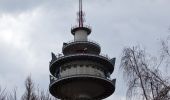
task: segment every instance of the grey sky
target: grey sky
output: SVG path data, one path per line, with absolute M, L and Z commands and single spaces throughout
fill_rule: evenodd
M 47 89 L 49 82 L 49 62 L 51 58 L 50 52 L 60 53 L 62 48 L 62 43 L 74 39 L 70 32 L 70 27 L 76 24 L 76 13 L 78 9 L 78 0 L 0 0 L 0 68 L 0 84 L 5 87 L 5 85 L 9 89 L 17 86 L 19 91 L 23 91 L 24 81 L 27 76 L 31 74 L 35 83 L 38 83 L 41 88 Z M 160 39 L 167 37 L 170 33 L 168 29 L 170 26 L 170 0 L 84 0 L 84 9 L 86 13 L 86 24 L 91 25 L 93 30 L 89 38 L 96 41 L 101 44 L 102 48 L 102 53 L 106 53 L 111 57 L 117 57 L 116 68 L 112 77 L 117 79 L 117 83 L 116 92 L 111 97 L 105 100 L 112 100 L 115 98 L 118 100 L 124 100 L 125 94 L 125 84 L 122 83 L 121 74 L 118 67 L 120 62 L 121 50 L 126 46 L 131 46 L 140 44 L 144 46 L 150 53 L 156 54 L 159 47 L 159 43 Z

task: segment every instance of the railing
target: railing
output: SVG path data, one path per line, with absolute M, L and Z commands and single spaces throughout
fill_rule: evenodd
M 110 57 L 106 54 L 101 54 L 97 55 L 95 54 L 81 53 L 75 53 L 77 54 L 72 54 L 64 56 L 65 55 L 61 54 L 56 55 L 57 59 L 60 59 L 64 57 L 71 56 L 84 55 L 86 55 L 89 56 L 87 55 L 92 56 L 96 56 L 101 57 L 105 59 L 110 60 Z
M 84 28 L 88 28 L 88 29 L 92 30 L 92 27 L 88 25 L 83 25 Z M 76 28 L 79 28 L 79 26 L 77 25 L 73 26 L 72 25 L 71 30 L 72 30 Z
M 89 77 L 87 76 L 91 77 L 89 76 L 96 77 L 106 79 L 111 81 L 112 79 L 110 77 L 104 76 L 105 77 L 102 76 L 89 74 L 73 74 L 75 75 L 62 76 L 58 75 L 58 77 L 57 77 L 50 75 L 50 84 L 51 84 L 56 81 L 60 79 L 72 77 L 75 77 L 80 76 L 78 77 L 85 76 Z
M 104 57 L 108 59 L 110 59 L 110 57 L 106 54 L 101 54 L 103 53 L 99 54 L 99 55 Z
M 100 46 L 101 45 L 97 42 L 93 40 L 88 39 L 87 41 L 77 41 L 73 40 L 66 42 L 63 46 L 64 49 L 66 47 L 70 44 L 77 43 L 81 43 L 88 42 L 92 43 L 98 46 L 99 48 Z

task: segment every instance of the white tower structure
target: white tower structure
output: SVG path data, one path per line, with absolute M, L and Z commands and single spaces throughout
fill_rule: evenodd
M 79 0 L 79 13 L 78 11 L 79 21 L 78 26 L 73 27 L 71 30 L 72 35 L 74 36 L 74 40 L 70 42 L 66 43 L 63 43 L 63 46 L 62 51 L 63 55 L 60 55 L 56 56 L 53 52 L 52 55 L 52 59 L 50 63 L 50 73 L 51 71 L 50 79 L 50 83 L 49 87 L 50 93 L 54 96 L 59 99 L 66 100 L 101 100 L 106 98 L 112 94 L 115 90 L 115 79 L 111 79 L 110 76 L 113 73 L 115 61 L 115 57 L 111 59 L 106 56 L 103 56 L 99 53 L 101 52 L 101 48 L 99 44 L 95 42 L 91 41 L 88 40 L 88 36 L 91 32 L 91 28 L 87 26 L 84 25 L 83 17 L 82 4 L 82 0 Z

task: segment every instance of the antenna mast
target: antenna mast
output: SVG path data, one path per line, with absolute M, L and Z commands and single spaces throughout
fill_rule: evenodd
M 84 17 L 82 9 L 83 8 L 82 5 L 82 0 L 79 0 L 79 14 L 78 12 L 79 16 L 78 14 L 79 18 L 79 27 L 83 27 L 84 20 L 83 19 L 83 15 Z
M 84 0 L 79 0 L 79 10 L 77 14 L 77 24 L 79 24 L 74 27 L 72 27 L 71 32 L 74 36 L 76 36 L 75 33 L 79 30 L 83 30 L 87 33 L 83 33 L 84 34 L 88 33 L 87 34 L 88 36 L 91 32 L 91 30 L 90 26 L 84 25 L 85 20 L 84 19 L 84 15 L 85 15 L 83 11 L 83 5 L 82 1 Z M 79 37 L 79 36 L 78 35 L 78 37 Z M 86 38 L 87 38 L 87 37 L 86 36 Z

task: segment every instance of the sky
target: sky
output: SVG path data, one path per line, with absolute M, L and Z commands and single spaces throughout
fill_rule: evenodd
M 35 83 L 41 88 L 47 90 L 49 83 L 49 62 L 51 59 L 51 51 L 57 54 L 61 53 L 62 43 L 74 39 L 70 32 L 72 26 L 77 24 L 76 20 L 77 18 L 76 14 L 78 10 L 78 0 L 0 0 L 0 85 L 7 88 L 7 91 L 16 87 L 20 96 L 24 91 L 24 82 L 27 76 L 31 75 Z M 159 50 L 160 46 L 160 40 L 166 38 L 170 33 L 169 28 L 170 30 L 170 0 L 83 0 L 83 8 L 86 14 L 86 24 L 92 26 L 92 32 L 89 37 L 89 39 L 97 41 L 101 45 L 103 54 L 108 54 L 111 58 L 116 57 L 116 61 L 115 70 L 113 74 L 112 73 L 112 78 L 116 78 L 117 80 L 115 93 L 105 100 L 125 100 L 126 94 L 126 86 L 124 83 L 122 74 L 119 68 L 121 55 L 123 48 L 137 45 L 141 45 L 149 52 L 155 56 Z

